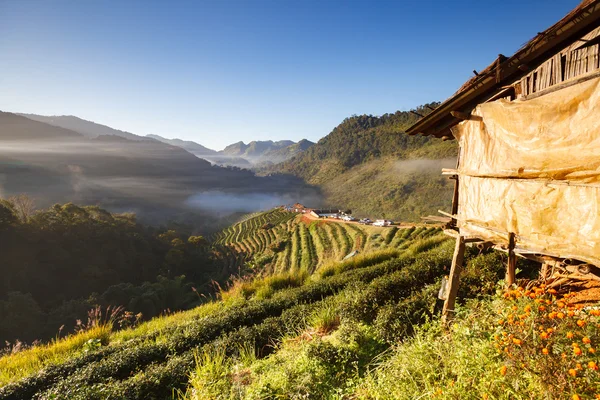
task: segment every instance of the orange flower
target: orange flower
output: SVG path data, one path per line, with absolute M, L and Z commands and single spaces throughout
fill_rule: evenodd
M 531 307 L 532 306 L 528 305 L 524 307 L 524 311 L 526 312 L 530 312 L 531 311 Z
M 550 334 L 554 332 L 554 329 L 552 328 L 547 328 L 546 332 L 547 330 L 547 334 L 548 333 Z
M 502 320 L 498 320 L 498 325 L 503 325 L 504 324 L 504 320 L 500 319 Z
M 551 288 L 552 289 L 548 289 L 547 292 L 551 294 L 556 294 L 557 292 L 555 289 Z
M 544 355 L 548 355 L 549 354 L 549 350 L 546 348 L 544 348 L 543 347 L 542 352 Z
M 559 319 L 563 319 L 565 316 L 566 315 L 562 312 L 558 312 L 557 315 L 557 316 Z
M 576 369 L 578 370 L 582 370 L 582 365 L 579 363 L 576 364 Z
M 557 305 L 559 308 L 563 308 L 565 307 L 565 303 L 561 301 L 559 301 L 558 303 L 557 301 Z
M 552 303 L 550 300 L 546 300 L 545 302 L 548 306 L 549 305 Z
M 574 347 L 573 349 L 573 353 L 577 356 L 578 356 L 582 354 L 582 352 L 581 348 L 578 347 Z
M 503 365 L 500 370 L 500 374 L 503 376 L 505 376 L 507 372 L 507 367 L 504 365 Z
M 572 400 L 581 400 L 580 396 L 576 394 L 575 393 L 572 397 Z
M 586 344 L 590 344 L 591 342 L 591 341 L 588 337 L 584 337 L 582 340 L 583 343 Z
M 544 311 L 546 310 L 546 307 L 542 305 L 538 307 L 538 310 L 543 312 Z
M 567 331 L 566 337 L 570 339 L 571 339 L 575 336 L 574 335 L 570 330 L 568 333 Z
M 548 318 L 553 319 L 555 319 L 557 315 L 557 312 L 552 312 L 548 314 Z
M 573 377 L 576 377 L 577 373 L 576 369 L 569 369 L 568 373 Z
M 513 338 L 512 340 L 514 344 L 519 346 L 522 345 L 522 341 L 521 339 Z
M 591 353 L 593 354 L 597 351 L 593 348 L 591 347 L 587 350 Z
M 588 363 L 588 367 L 593 370 L 596 370 L 596 372 L 599 368 L 595 361 L 591 361 Z
M 512 306 L 512 310 L 516 311 L 518 308 L 516 305 L 514 306 Z
M 578 326 L 581 327 L 585 326 L 586 322 L 583 320 L 578 320 L 577 323 Z
M 569 317 L 573 317 L 575 315 L 574 311 L 570 310 L 567 312 L 567 314 Z
M 540 335 L 540 336 L 542 339 L 546 339 L 548 338 L 548 334 L 546 332 L 542 332 Z

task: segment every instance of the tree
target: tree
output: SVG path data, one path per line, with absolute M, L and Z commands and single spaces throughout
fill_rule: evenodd
M 35 203 L 31 198 L 23 194 L 22 194 L 9 198 L 9 200 L 13 205 L 17 217 L 22 223 L 26 223 L 35 211 Z

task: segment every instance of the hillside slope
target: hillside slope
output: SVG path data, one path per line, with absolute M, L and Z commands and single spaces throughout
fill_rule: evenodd
M 93 138 L 104 135 L 109 135 L 118 136 L 127 139 L 136 141 L 141 140 L 146 140 L 144 137 L 128 132 L 116 129 L 100 124 L 73 116 L 46 116 L 31 114 L 19 113 L 18 115 L 25 117 L 32 120 L 45 123 L 49 125 L 55 126 L 77 132 L 86 137 Z
M 440 176 L 439 167 L 452 167 L 456 164 L 451 159 L 456 156 L 457 148 L 453 140 L 445 142 L 434 138 L 418 136 L 408 136 L 403 131 L 419 118 L 410 112 L 397 112 L 378 117 L 369 115 L 355 116 L 346 119 L 328 135 L 301 154 L 283 163 L 263 169 L 263 173 L 284 173 L 299 176 L 309 183 L 321 187 L 328 203 L 333 206 L 352 209 L 355 215 L 407 220 L 418 220 L 421 215 L 436 213 L 441 204 L 450 204 L 452 185 Z M 421 107 L 416 111 L 425 115 L 429 108 Z M 419 160 L 415 162 L 404 162 L 407 160 Z
M 272 141 L 252 141 L 247 144 L 241 141 L 230 145 L 218 153 L 222 156 L 227 157 L 242 158 L 257 166 L 279 163 L 289 159 L 303 152 L 314 144 L 314 143 L 304 139 L 296 143 L 290 140 Z
M 331 262 L 339 261 L 353 252 L 364 254 L 386 249 L 403 249 L 408 238 L 427 238 L 440 232 L 439 227 L 407 227 L 400 229 L 396 227 L 380 227 L 312 219 L 297 213 L 288 212 L 281 209 L 274 209 L 267 212 L 252 214 L 215 235 L 212 239 L 215 245 L 225 246 L 235 254 L 240 268 L 245 261 L 252 268 L 253 272 L 263 274 L 283 273 L 292 271 L 303 271 L 309 274 Z
M 208 148 L 204 146 L 193 141 L 189 141 L 183 140 L 176 138 L 172 139 L 168 139 L 161 136 L 152 134 L 149 134 L 145 136 L 159 141 L 165 143 L 175 146 L 180 147 L 197 156 L 208 155 L 216 155 L 217 151 Z
M 448 272 L 455 244 L 437 228 L 381 228 L 379 233 L 366 231 L 367 227 L 357 226 L 356 238 L 368 234 L 372 249 L 348 260 L 313 263 L 312 273 L 306 267 L 293 267 L 290 259 L 283 269 L 264 274 L 265 270 L 235 280 L 217 298 L 189 311 L 162 316 L 133 327 L 114 331 L 114 320 L 100 319 L 86 330 L 44 346 L 40 345 L 0 357 L 0 398 L 20 400 L 29 399 L 99 400 L 116 398 L 161 400 L 248 399 L 412 399 L 416 397 L 452 399 L 535 399 L 592 398 L 600 391 L 599 358 L 595 349 L 600 341 L 600 312 L 596 304 L 580 305 L 568 288 L 557 290 L 529 281 L 537 269 L 519 260 L 523 287 L 500 291 L 497 282 L 504 275 L 506 256 L 501 252 L 471 248 L 467 250 L 454 323 L 450 328 L 441 324 L 437 297 L 441 281 Z M 250 215 L 214 238 L 216 248 L 246 252 L 255 258 L 265 249 L 279 248 L 280 234 L 295 231 L 297 252 L 291 257 L 325 259 L 327 248 L 335 249 L 352 228 L 336 222 L 315 221 L 308 224 L 300 215 L 274 210 Z M 320 247 L 317 242 L 330 240 L 330 247 Z M 375 243 L 385 243 L 386 249 L 376 249 Z

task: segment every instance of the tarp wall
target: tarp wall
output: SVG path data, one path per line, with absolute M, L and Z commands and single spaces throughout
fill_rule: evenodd
M 460 145 L 458 223 L 462 234 L 478 236 L 496 242 L 508 242 L 508 232 L 515 233 L 517 247 L 541 253 L 580 259 L 600 266 L 600 77 L 534 99 L 522 101 L 496 101 L 479 105 L 472 114 L 481 118 L 462 122 L 452 130 Z

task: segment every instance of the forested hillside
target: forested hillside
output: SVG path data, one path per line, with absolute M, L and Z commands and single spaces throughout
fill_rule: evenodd
M 444 208 L 451 200 L 452 184 L 440 175 L 440 167 L 454 167 L 457 148 L 454 141 L 444 142 L 435 138 L 405 135 L 404 130 L 419 118 L 414 113 L 399 112 L 378 116 L 364 115 L 347 118 L 328 135 L 300 155 L 280 164 L 265 169 L 263 173 L 284 173 L 299 176 L 309 183 L 320 187 L 329 205 L 353 209 L 355 215 L 408 220 L 418 220 L 421 215 L 436 213 L 438 208 Z M 417 113 L 427 114 L 434 104 L 417 108 Z
M 132 214 L 112 214 L 96 206 L 81 207 L 73 204 L 56 205 L 44 210 L 34 211 L 30 200 L 22 196 L 7 200 L 0 200 L 0 276 L 0 342 L 20 340 L 28 342 L 55 337 L 63 325 L 63 334 L 73 331 L 78 319 L 85 323 L 88 311 L 96 306 L 122 306 L 133 314 L 142 313 L 142 319 L 148 319 L 168 309 L 175 310 L 188 308 L 198 302 L 198 295 L 191 290 L 193 285 L 201 292 L 207 292 L 210 282 L 227 279 L 234 270 L 228 271 L 204 238 L 164 228 L 152 228 L 139 224 Z

